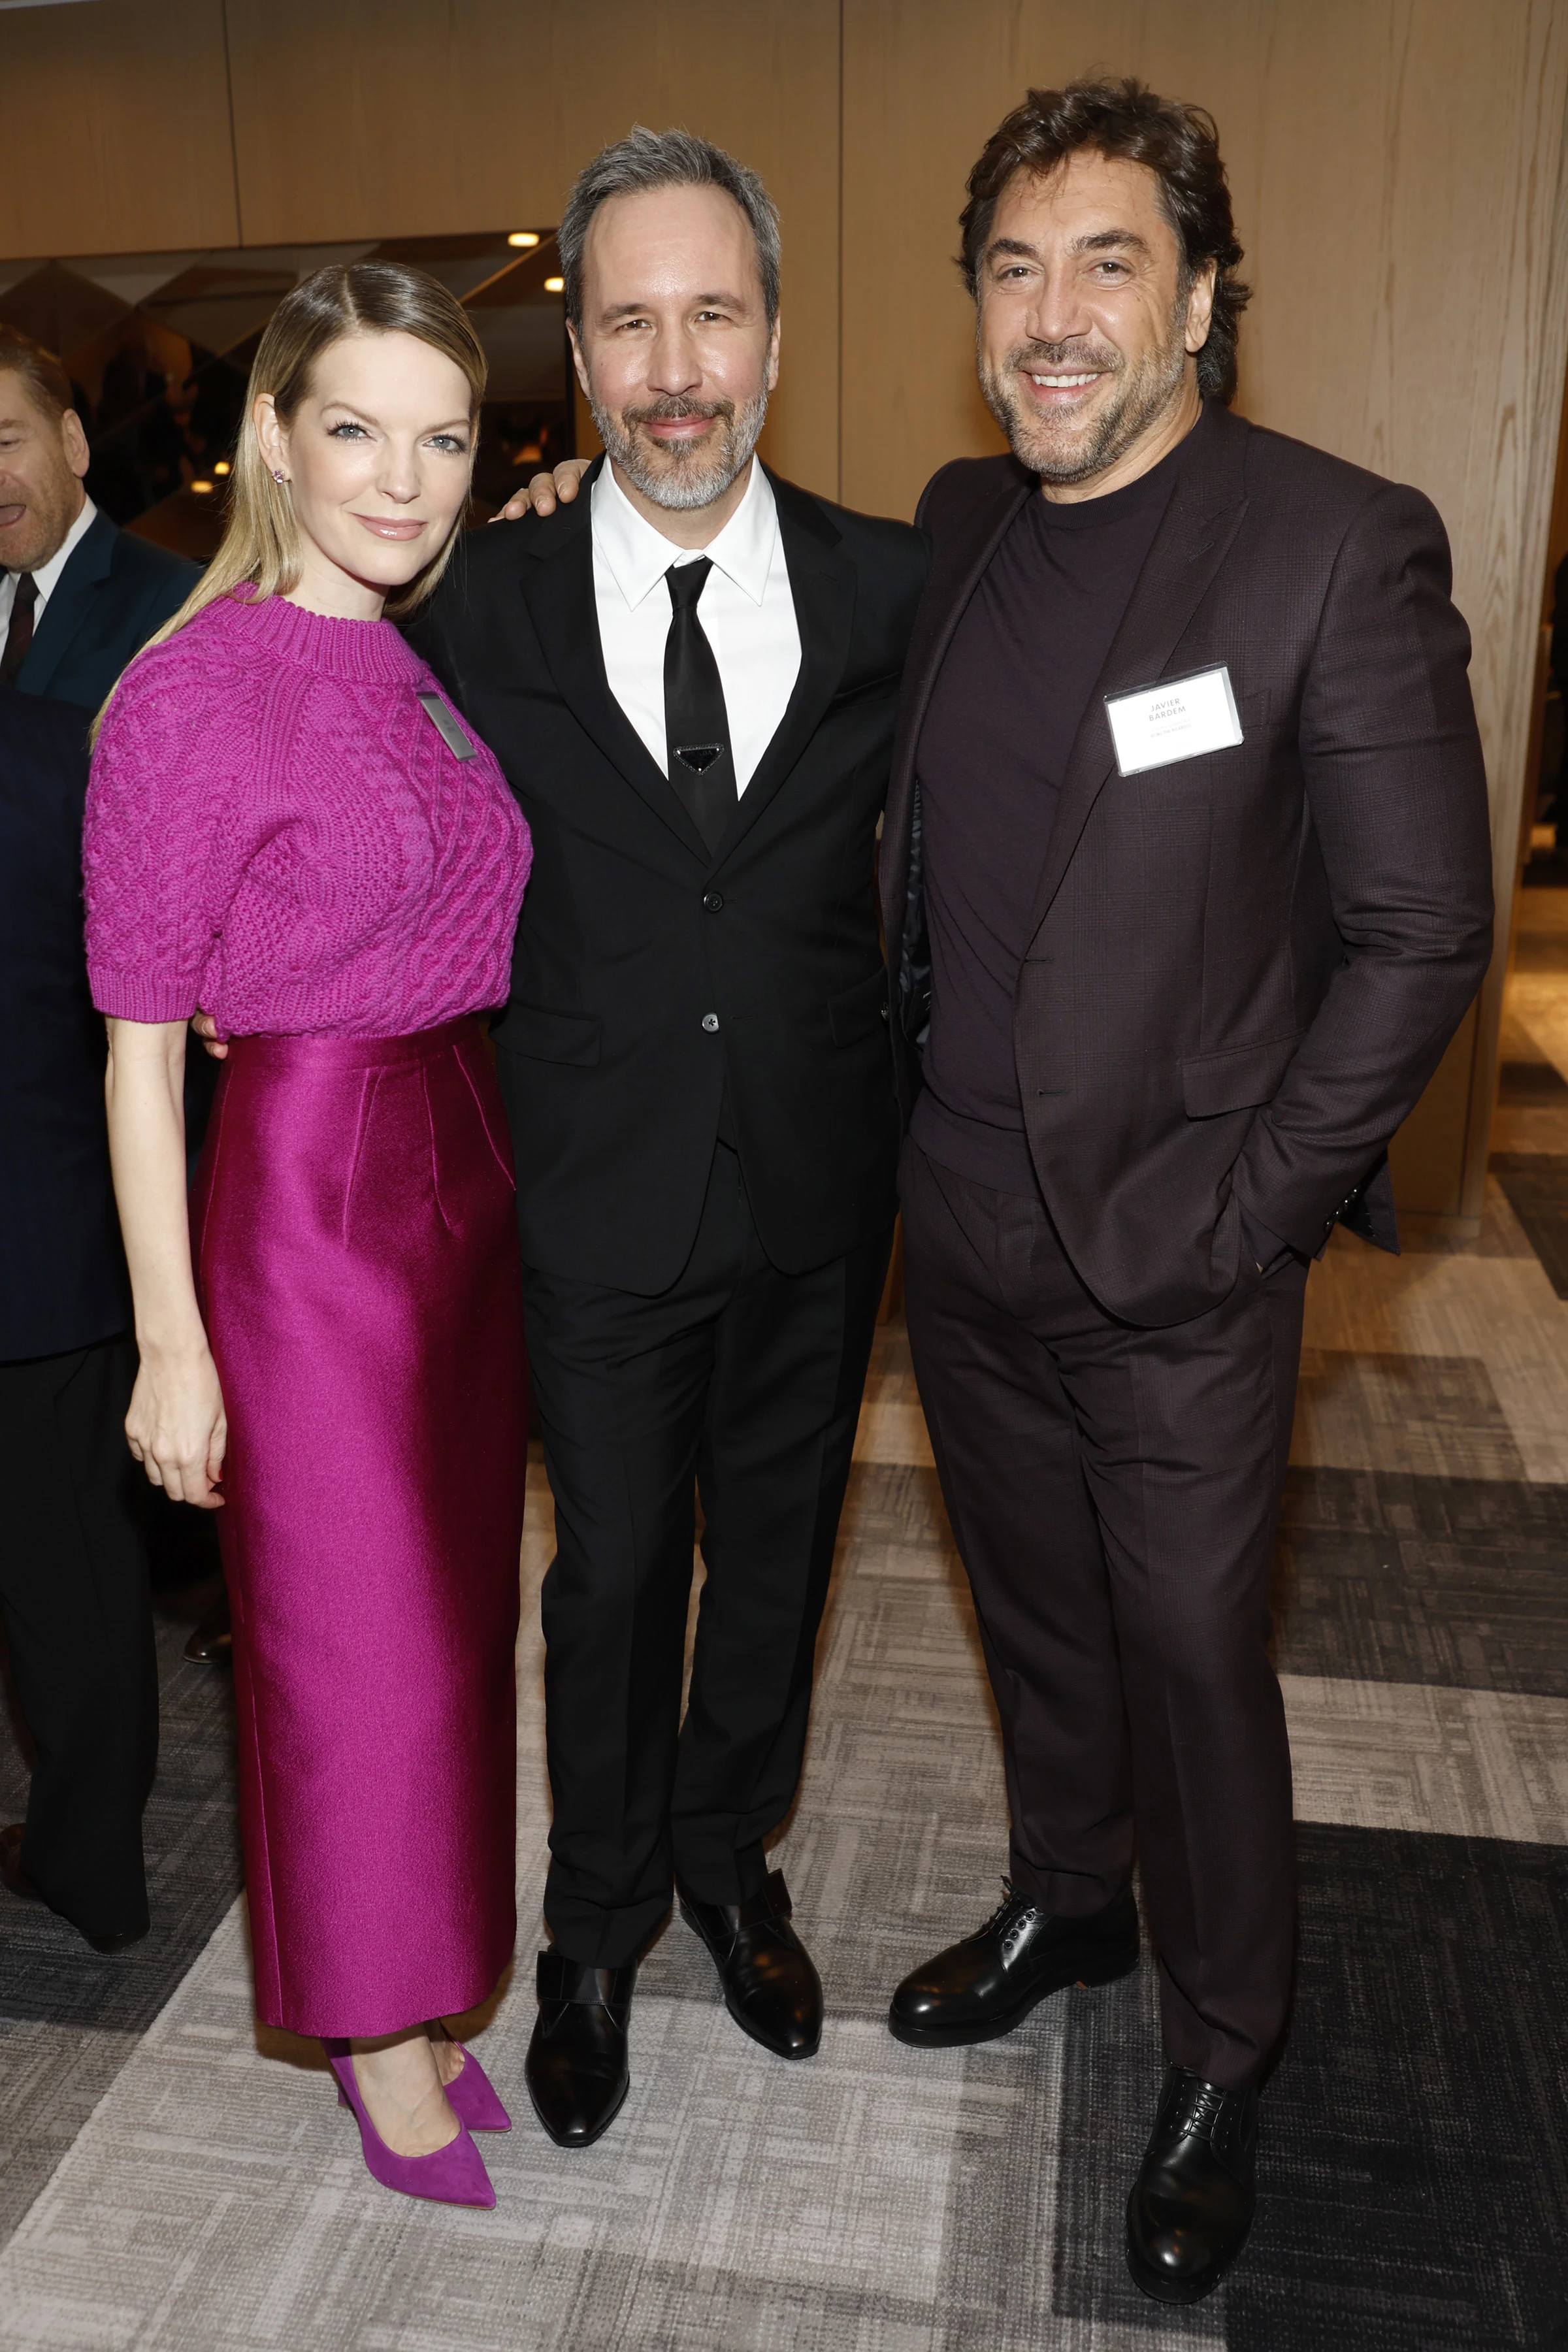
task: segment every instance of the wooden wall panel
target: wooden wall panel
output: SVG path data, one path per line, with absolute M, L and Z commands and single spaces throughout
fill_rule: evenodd
M 761 172 L 781 208 L 785 252 L 784 362 L 763 450 L 787 474 L 831 495 L 837 488 L 837 302 L 839 9 L 837 0 L 750 0 L 740 14 L 721 0 L 601 0 L 590 15 L 542 0 L 469 0 L 440 7 L 426 0 L 228 0 L 241 217 L 246 242 L 438 233 L 484 227 L 554 226 L 574 174 L 599 146 L 641 121 L 658 129 L 679 122 L 723 143 Z
M 995 122 L 1026 89 L 1101 66 L 1207 105 L 1218 120 L 1255 299 L 1243 325 L 1240 408 L 1258 421 L 1424 488 L 1443 512 L 1455 548 L 1457 596 L 1475 638 L 1472 677 L 1492 789 L 1496 863 L 1506 931 L 1568 333 L 1568 215 L 1563 212 L 1568 13 L 1549 0 L 969 0 L 959 42 L 943 0 L 845 0 L 842 451 L 846 499 L 906 515 L 936 464 L 1002 446 L 973 385 L 972 309 L 950 264 L 966 171 Z M 1496 1063 L 1502 961 L 1499 957 L 1481 1010 L 1396 1156 L 1405 1205 L 1450 1213 L 1479 1211 Z
M 0 12 L 0 87 L 4 106 L 4 163 L 0 172 L 0 257 L 68 256 L 234 244 L 238 238 L 221 0 L 89 0 L 89 5 Z

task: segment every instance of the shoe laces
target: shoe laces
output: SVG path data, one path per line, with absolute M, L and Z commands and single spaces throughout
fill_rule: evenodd
M 1222 2113 L 1228 2095 L 1221 2087 L 1198 2078 L 1184 2084 L 1171 2109 L 1169 2122 L 1162 2137 L 1171 2139 L 1192 2137 L 1210 2139 Z
M 1010 1878 L 1004 1875 L 1001 1881 L 1005 1897 L 977 1932 L 977 1938 L 995 1932 L 1005 1945 L 1011 1931 L 1026 1926 L 1039 1916 L 1037 1906 L 1026 1900 L 1016 1889 Z

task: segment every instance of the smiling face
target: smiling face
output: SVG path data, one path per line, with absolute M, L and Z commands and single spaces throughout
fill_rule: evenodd
M 0 371 L 0 567 L 16 573 L 35 572 L 58 553 L 83 506 L 82 478 L 88 470 L 89 454 L 84 430 L 73 410 L 58 418 L 39 404 L 25 379 L 15 370 Z
M 1155 175 L 1144 165 L 1080 149 L 1047 175 L 1015 173 L 997 203 L 978 278 L 977 352 L 982 391 L 1022 463 L 1039 474 L 1047 494 L 1093 496 L 1136 478 L 1184 437 L 1202 409 L 1194 356 L 1206 339 L 1215 281 L 1212 263 L 1187 278 L 1180 242 L 1162 206 Z
M 583 321 L 572 333 L 578 375 L 622 486 L 658 524 L 660 514 L 709 509 L 740 490 L 777 375 L 778 324 L 768 322 L 755 241 L 739 204 L 713 186 L 679 186 L 609 198 L 593 214 L 584 250 Z
M 410 333 L 353 334 L 330 344 L 316 360 L 309 392 L 286 425 L 266 394 L 256 404 L 254 422 L 265 463 L 285 477 L 300 536 L 301 575 L 291 599 L 311 609 L 349 617 L 375 617 L 387 595 L 405 584 L 440 554 L 459 520 L 468 497 L 474 439 L 470 384 L 457 362 Z

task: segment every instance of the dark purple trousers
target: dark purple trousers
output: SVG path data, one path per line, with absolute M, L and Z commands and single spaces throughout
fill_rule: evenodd
M 901 1170 L 908 1323 L 917 1377 L 948 1512 L 971 1586 L 1004 1738 L 1014 1885 L 1044 1910 L 1072 1916 L 1097 1912 L 1129 1883 L 1136 1846 L 1160 1973 L 1166 2055 L 1227 2089 L 1253 2082 L 1281 2035 L 1289 2002 L 1295 1941 L 1290 1759 L 1281 1696 L 1268 1657 L 1268 1568 L 1288 1456 L 1301 1337 L 1305 1268 L 1292 1259 L 1265 1278 L 1248 1263 L 1230 1297 L 1206 1315 L 1164 1329 L 1138 1329 L 1108 1315 L 1078 1280 L 1041 1201 L 993 1192 L 938 1165 L 907 1142 Z

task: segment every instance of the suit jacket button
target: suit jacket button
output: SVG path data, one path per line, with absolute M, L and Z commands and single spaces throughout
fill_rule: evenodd
M 702 1016 L 701 1024 L 704 1031 L 710 1034 L 717 1032 L 720 1026 L 719 1017 L 713 1013 L 709 1013 Z
M 722 894 L 715 890 L 705 894 L 702 903 L 707 911 L 717 912 L 722 909 L 724 903 Z

